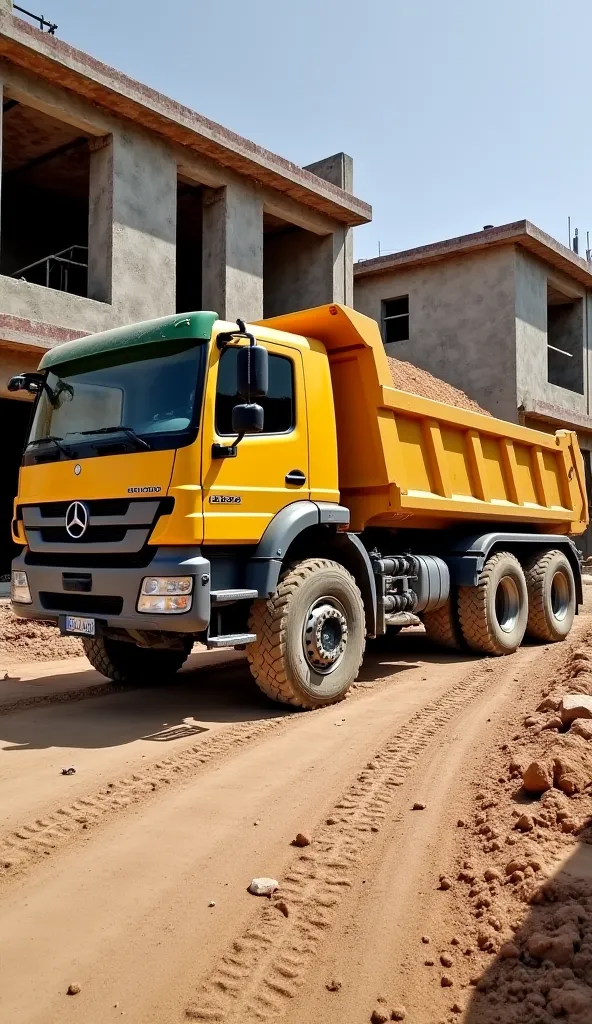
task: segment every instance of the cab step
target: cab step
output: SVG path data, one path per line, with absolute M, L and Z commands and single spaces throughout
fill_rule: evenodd
M 219 605 L 233 602 L 241 600 L 255 600 L 258 596 L 258 591 L 250 589 L 228 589 L 226 590 L 212 590 L 210 596 L 212 604 Z
M 215 649 L 225 647 L 241 647 L 256 641 L 258 635 L 250 633 L 236 633 L 216 636 L 207 638 L 206 643 L 206 647 Z

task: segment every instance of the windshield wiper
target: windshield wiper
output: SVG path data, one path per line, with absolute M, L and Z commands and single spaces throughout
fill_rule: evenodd
M 139 448 L 147 450 L 151 450 L 151 446 L 130 427 L 121 425 L 112 426 L 76 432 L 70 432 L 82 435 L 86 435 L 105 434 L 119 432 L 125 433 L 130 439 L 134 441 Z
M 53 443 L 61 452 L 65 454 L 67 458 L 73 458 L 71 451 L 61 443 L 64 439 L 59 436 L 49 435 L 44 437 L 28 442 L 27 449 L 48 442 Z

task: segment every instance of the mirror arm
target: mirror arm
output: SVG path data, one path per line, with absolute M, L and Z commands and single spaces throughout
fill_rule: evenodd
M 224 445 L 214 442 L 212 445 L 212 451 L 211 453 L 212 459 L 235 458 L 237 455 L 237 447 L 245 436 L 244 432 L 238 435 L 234 442 L 229 445 Z
M 251 347 L 256 346 L 256 341 L 254 335 L 246 331 L 244 320 L 238 319 L 236 321 L 239 330 L 220 333 L 217 338 L 217 347 L 221 349 L 226 347 L 233 339 L 244 338 L 248 340 Z

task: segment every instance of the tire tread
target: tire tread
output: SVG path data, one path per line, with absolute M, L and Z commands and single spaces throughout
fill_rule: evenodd
M 257 635 L 257 641 L 249 645 L 247 652 L 251 673 L 260 689 L 274 701 L 310 710 L 322 705 L 302 695 L 302 691 L 289 680 L 286 670 L 286 616 L 292 598 L 307 579 L 320 572 L 337 570 L 347 578 L 357 593 L 362 604 L 361 594 L 353 577 L 341 564 L 330 559 L 308 558 L 287 569 L 281 576 L 275 593 L 269 599 L 259 599 L 253 602 L 249 622 L 249 630 Z M 345 694 L 324 703 L 336 703 L 345 698 Z M 361 667 L 364 651 L 363 644 L 356 675 Z

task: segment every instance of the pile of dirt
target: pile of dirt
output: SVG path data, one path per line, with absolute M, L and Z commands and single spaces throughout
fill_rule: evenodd
M 55 660 L 81 656 L 83 652 L 80 640 L 73 637 L 62 637 L 55 626 L 38 621 L 16 618 L 8 603 L 0 604 L 0 668 L 2 663 Z
M 464 392 L 408 362 L 387 356 L 394 387 L 423 397 L 448 404 L 458 408 L 491 416 L 491 414 L 477 403 L 469 398 Z
M 462 942 L 446 961 L 454 967 L 446 973 L 465 995 L 456 1012 L 463 1012 L 464 1024 L 550 1024 L 559 1017 L 575 1024 L 591 1024 L 592 1010 L 592 718 L 587 718 L 592 690 L 592 651 L 584 646 L 569 657 L 561 675 L 507 742 L 500 745 L 497 760 L 488 765 L 494 774 L 475 793 L 475 811 L 471 821 L 458 821 L 465 831 L 464 853 L 451 889 L 464 918 Z M 583 699 L 564 700 L 566 694 L 583 695 Z M 582 717 L 572 718 L 576 704 L 580 707 Z

